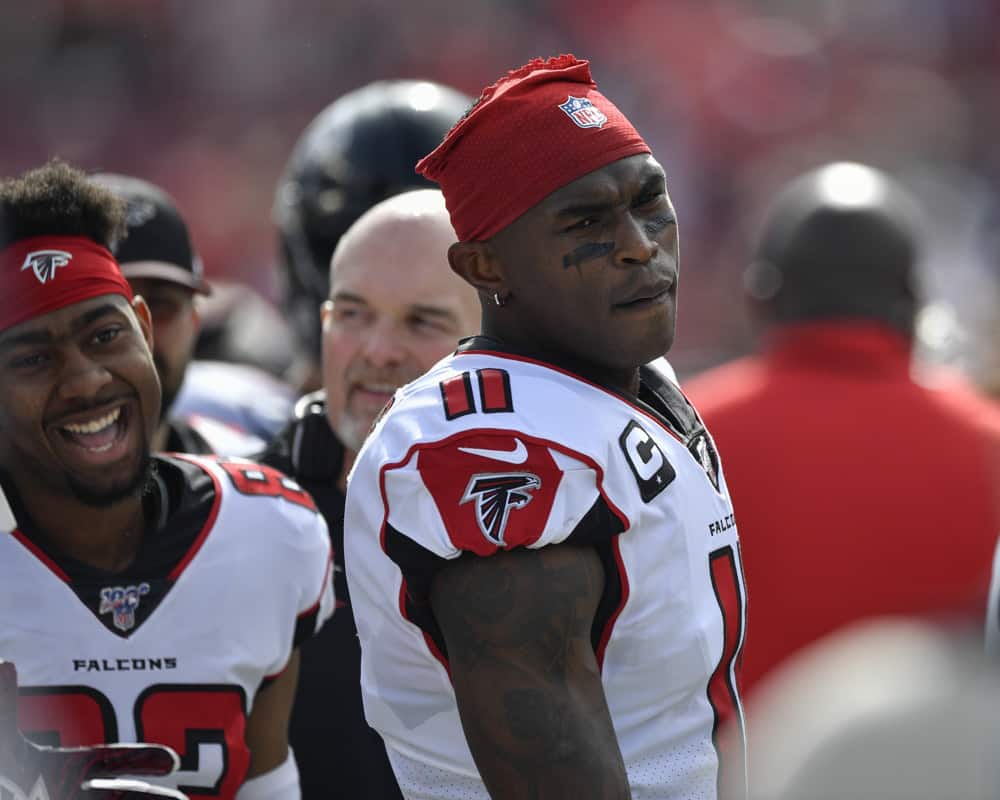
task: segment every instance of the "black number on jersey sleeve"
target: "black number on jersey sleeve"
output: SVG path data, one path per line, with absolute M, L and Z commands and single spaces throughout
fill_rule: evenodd
M 245 742 L 246 702 L 242 688 L 232 685 L 205 685 L 162 684 L 151 686 L 140 695 L 133 710 L 137 740 L 171 746 L 181 757 L 180 771 L 174 776 L 179 788 L 193 800 L 216 798 L 233 800 L 249 769 L 250 754 Z M 120 739 L 114 710 L 110 700 L 95 688 L 83 686 L 21 687 L 18 702 L 18 724 L 25 736 L 38 744 L 68 747 L 111 743 Z
M 478 391 L 479 409 L 483 413 L 508 413 L 514 411 L 512 398 L 509 373 L 504 369 L 486 368 L 475 371 L 475 383 Z M 451 420 L 477 412 L 472 373 L 464 372 L 439 383 L 446 419 Z
M 311 496 L 293 480 L 277 470 L 271 467 L 250 462 L 219 460 L 219 464 L 230 477 L 235 488 L 243 494 L 270 497 L 279 497 L 316 512 L 318 510 Z

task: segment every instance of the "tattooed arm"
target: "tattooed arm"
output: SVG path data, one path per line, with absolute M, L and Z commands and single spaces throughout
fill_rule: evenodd
M 466 555 L 444 569 L 434 580 L 430 600 L 446 643 L 455 693 L 466 738 L 485 784 L 494 800 L 544 800 L 570 797 L 574 800 L 625 800 L 630 797 L 626 773 L 610 717 L 590 636 L 594 615 L 604 587 L 603 569 L 596 553 L 589 548 L 562 545 L 536 550 L 516 550 L 485 558 Z

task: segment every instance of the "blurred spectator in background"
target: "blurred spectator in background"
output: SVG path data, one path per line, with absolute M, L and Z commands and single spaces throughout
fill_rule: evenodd
M 441 192 L 427 189 L 407 192 L 385 200 L 361 216 L 339 240 L 330 268 L 329 295 L 321 314 L 324 389 L 302 397 L 290 424 L 271 444 L 260 460 L 289 474 L 313 495 L 329 527 L 335 555 L 335 590 L 339 603 L 351 605 L 343 570 L 344 536 L 344 495 L 347 473 L 377 415 L 399 386 L 420 375 L 456 347 L 459 339 L 476 331 L 481 313 L 476 291 L 449 270 L 447 248 L 456 240 Z M 360 651 L 351 608 L 337 614 L 303 652 L 299 689 L 291 724 L 291 741 L 300 769 L 304 799 L 325 800 L 334 794 L 376 800 L 401 797 L 381 739 L 365 722 L 360 693 Z
M 224 451 L 231 455 L 242 455 L 259 451 L 284 424 L 292 410 L 297 394 L 295 389 L 279 377 L 293 362 L 296 347 L 291 329 L 276 309 L 251 287 L 241 282 L 212 280 L 213 293 L 199 304 L 201 324 L 194 351 L 195 355 L 176 400 L 175 411 L 178 416 L 198 425 L 219 424 L 241 432 L 251 447 Z
M 161 386 L 161 421 L 151 444 L 154 451 L 246 455 L 261 448 L 263 441 L 221 422 L 199 415 L 186 419 L 171 413 L 191 361 L 200 321 L 196 297 L 210 295 L 212 290 L 204 277 L 202 263 L 192 245 L 187 225 L 172 199 L 159 187 L 135 177 L 107 173 L 94 175 L 91 179 L 125 201 L 127 235 L 114 244 L 114 254 L 134 292 L 143 297 L 149 307 L 154 327 L 152 351 Z
M 684 384 L 723 453 L 745 560 L 750 604 L 743 676 L 747 689 L 796 650 L 854 620 L 880 614 L 983 615 L 994 543 L 1000 526 L 996 461 L 1000 446 L 1000 410 L 954 378 L 930 389 L 911 378 L 912 329 L 919 300 L 915 285 L 919 216 L 909 196 L 887 174 L 855 163 L 835 163 L 805 174 L 784 189 L 770 211 L 746 284 L 754 304 L 770 327 L 764 352 L 712 370 Z
M 253 451 L 259 450 L 287 419 L 295 401 L 296 393 L 292 387 L 264 370 L 246 363 L 232 363 L 226 360 L 194 360 L 190 365 L 174 406 L 176 416 L 201 424 L 205 419 L 237 430 L 254 443 Z M 265 321 L 260 321 L 257 327 L 262 337 L 271 334 Z M 230 455 L 245 455 L 247 451 L 221 450 Z
M 1000 771 L 996 756 L 1000 743 L 1000 687 L 995 670 L 984 665 L 980 636 L 902 618 L 883 618 L 854 624 L 828 636 L 792 657 L 763 683 L 748 705 L 755 724 L 750 741 L 750 800 L 995 800 L 1000 790 Z
M 312 121 L 296 144 L 277 189 L 273 214 L 280 234 L 280 271 L 283 281 L 283 305 L 297 337 L 299 359 L 289 378 L 304 391 L 314 390 L 324 383 L 319 364 L 320 340 L 319 306 L 329 297 L 328 271 L 332 254 L 342 234 L 371 206 L 406 189 L 429 188 L 432 184 L 414 171 L 415 163 L 434 148 L 471 104 L 472 99 L 446 86 L 425 81 L 396 81 L 374 82 L 338 98 Z
M 212 295 L 204 298 L 199 306 L 201 324 L 194 350 L 195 360 L 222 361 L 256 367 L 278 378 L 284 376 L 296 360 L 297 344 L 294 332 L 280 311 L 251 286 L 237 281 L 212 279 Z M 289 408 L 280 419 L 285 420 Z

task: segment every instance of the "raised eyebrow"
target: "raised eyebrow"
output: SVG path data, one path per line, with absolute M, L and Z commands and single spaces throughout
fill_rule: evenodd
M 105 316 L 113 314 L 124 316 L 124 311 L 117 305 L 111 303 L 107 303 L 90 310 L 82 314 L 73 320 L 71 327 L 74 332 L 80 331 Z
M 613 207 L 614 203 L 608 199 L 604 201 L 597 201 L 575 204 L 561 208 L 555 212 L 555 218 L 560 219 L 580 217 L 598 213 L 605 211 Z
M 604 201 L 598 200 L 570 205 L 557 210 L 554 215 L 556 219 L 572 218 L 585 216 L 600 213 L 614 207 L 617 203 L 609 199 Z M 662 169 L 655 169 L 642 178 L 638 194 L 640 195 L 653 189 L 666 189 L 666 178 Z

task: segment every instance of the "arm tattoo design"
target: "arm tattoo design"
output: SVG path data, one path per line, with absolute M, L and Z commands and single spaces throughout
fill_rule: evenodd
M 465 734 L 484 780 L 493 798 L 529 798 L 620 799 L 629 797 L 627 779 L 605 699 L 590 635 L 594 615 L 605 585 L 601 563 L 593 549 L 566 545 L 537 550 L 516 550 L 485 558 L 464 556 L 437 576 L 432 591 L 432 604 L 446 642 L 453 681 Z

